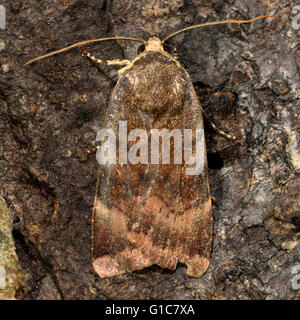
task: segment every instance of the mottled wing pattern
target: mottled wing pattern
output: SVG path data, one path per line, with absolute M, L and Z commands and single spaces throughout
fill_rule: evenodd
M 185 263 L 189 276 L 200 277 L 207 269 L 209 264 L 212 236 L 212 212 L 206 158 L 205 154 L 205 163 L 203 171 L 198 175 L 186 175 L 186 164 L 136 164 L 110 165 L 100 166 L 93 213 L 93 266 L 100 277 L 108 277 L 145 268 L 154 264 L 174 271 L 178 262 Z M 127 121 L 128 131 L 138 128 L 147 130 L 150 137 L 150 129 L 203 128 L 203 121 L 198 98 L 187 73 L 179 64 L 168 55 L 157 52 L 147 52 L 139 56 L 132 65 L 124 69 L 112 94 L 106 118 L 106 128 L 112 128 L 117 134 L 120 121 Z M 128 142 L 128 149 L 132 146 L 134 142 Z M 149 146 L 149 160 L 151 150 Z

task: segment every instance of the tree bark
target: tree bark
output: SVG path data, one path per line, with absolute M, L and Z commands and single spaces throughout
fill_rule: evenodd
M 292 299 L 299 299 L 300 291 L 294 286 L 292 268 L 300 263 L 300 210 L 299 206 L 300 170 L 299 125 L 300 109 L 300 69 L 299 31 L 292 26 L 293 1 L 205 1 L 195 0 L 149 1 L 115 0 L 5 1 L 1 2 L 6 10 L 6 29 L 0 31 L 0 182 L 0 193 L 6 200 L 14 215 L 14 239 L 25 279 L 23 299 Z M 230 19 L 247 19 L 264 14 L 276 14 L 278 19 L 264 19 L 248 25 L 227 25 L 203 28 L 183 33 L 168 42 L 169 47 L 178 49 L 178 60 L 190 75 L 202 103 L 213 122 L 225 131 L 239 137 L 240 141 L 228 141 L 207 126 L 206 135 L 211 193 L 221 205 L 213 208 L 214 220 L 214 239 L 210 269 L 199 279 L 188 277 L 184 265 L 179 265 L 173 273 L 154 266 L 145 270 L 101 280 L 91 268 L 91 215 L 97 175 L 97 162 L 95 156 L 86 152 L 93 147 L 97 130 L 102 128 L 107 105 L 117 78 L 117 68 L 109 66 L 96 67 L 76 49 L 24 67 L 25 62 L 35 57 L 82 40 L 118 35 L 146 39 L 154 33 L 162 38 L 181 28 L 202 22 Z M 103 59 L 125 58 L 133 59 L 140 44 L 108 41 L 88 47 L 92 54 Z M 231 92 L 236 97 L 233 103 L 221 101 L 215 93 L 220 91 Z

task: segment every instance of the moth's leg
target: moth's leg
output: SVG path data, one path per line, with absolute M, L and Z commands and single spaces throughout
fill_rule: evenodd
M 235 136 L 229 134 L 220 129 L 210 120 L 208 116 L 202 108 L 203 115 L 205 116 L 205 117 L 210 126 L 219 134 L 223 136 L 228 139 L 233 140 L 237 140 L 239 139 Z
M 233 93 L 226 91 L 217 91 L 219 92 L 214 92 L 211 96 L 212 99 L 211 99 L 213 103 L 217 103 L 219 105 L 227 105 L 232 106 L 235 100 L 235 96 Z
M 216 103 L 221 104 L 233 104 L 234 100 L 234 95 L 230 92 L 215 92 L 211 97 L 214 101 L 210 102 L 215 105 Z M 223 136 L 228 139 L 233 140 L 238 140 L 238 138 L 225 132 L 217 127 L 209 118 L 209 117 L 203 109 L 202 110 L 203 114 L 205 117 L 210 126 L 219 134 Z M 218 101 L 215 100 L 217 99 Z
M 219 207 L 220 204 L 218 200 L 216 200 L 212 195 L 211 197 L 212 203 L 217 207 Z
M 178 52 L 177 48 L 174 48 L 173 52 L 175 52 L 173 54 L 175 59 L 178 60 L 179 59 Z
M 99 59 L 90 54 L 86 49 L 87 48 L 81 47 L 81 50 L 83 53 L 85 55 L 91 60 L 96 63 L 108 65 L 126 65 L 130 63 L 130 61 L 125 59 L 121 59 L 105 60 Z
M 98 148 L 97 146 L 95 147 L 94 147 L 90 149 L 86 150 L 87 154 L 93 154 L 97 152 Z

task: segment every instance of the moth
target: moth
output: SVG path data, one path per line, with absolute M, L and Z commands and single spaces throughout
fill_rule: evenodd
M 98 275 L 103 278 L 143 269 L 154 264 L 174 271 L 179 261 L 187 266 L 187 274 L 192 277 L 201 277 L 209 267 L 212 244 L 213 226 L 212 210 L 203 126 L 203 111 L 193 85 L 187 72 L 176 59 L 164 50 L 165 42 L 182 32 L 200 27 L 228 23 L 247 23 L 272 16 L 261 16 L 248 20 L 230 20 L 206 23 L 181 29 L 162 40 L 155 36 L 150 37 L 148 41 L 125 37 L 112 37 L 83 41 L 28 61 L 26 65 L 38 60 L 78 47 L 94 62 L 103 64 L 124 66 L 119 71 L 118 81 L 112 93 L 106 114 L 105 125 L 107 136 L 103 138 L 103 131 L 97 133 L 97 140 L 103 141 L 97 152 L 97 158 L 100 163 L 92 219 L 92 244 L 93 266 Z M 141 42 L 141 51 L 132 62 L 124 59 L 106 60 L 96 59 L 83 46 L 93 43 L 108 40 L 124 40 Z M 229 138 L 233 137 L 216 128 L 218 132 Z

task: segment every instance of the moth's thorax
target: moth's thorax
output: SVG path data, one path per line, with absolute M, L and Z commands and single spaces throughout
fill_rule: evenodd
M 149 39 L 145 44 L 145 51 L 150 51 L 165 52 L 163 48 L 162 41 L 157 37 L 153 36 L 149 38 Z
M 144 53 L 139 59 L 135 61 L 131 68 L 124 74 L 126 80 L 128 91 L 128 100 L 131 105 L 137 108 L 156 115 L 169 111 L 171 113 L 178 109 L 182 108 L 182 104 L 185 94 L 185 72 L 168 54 L 161 52 L 154 51 L 144 52 Z

